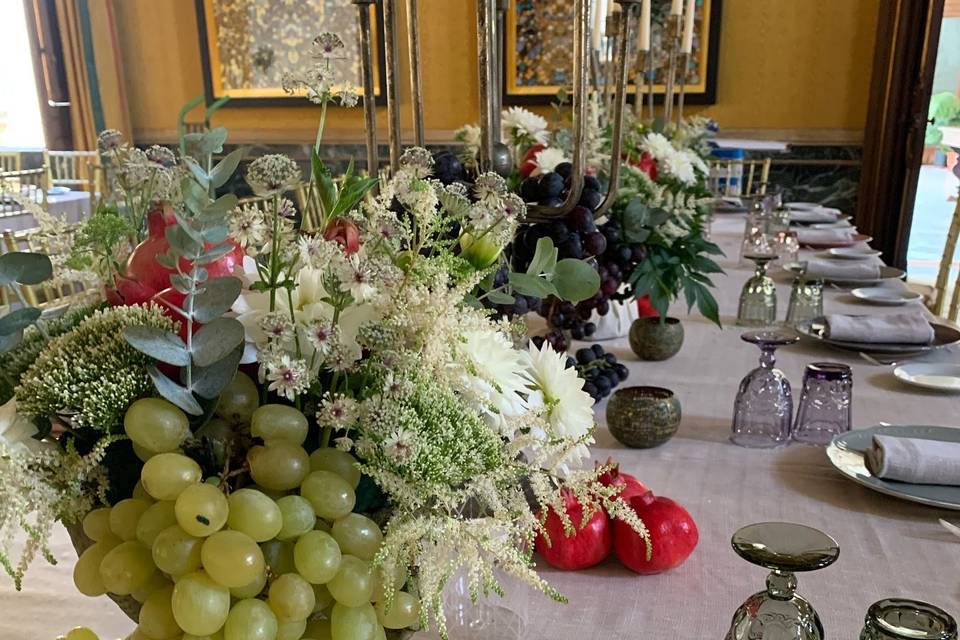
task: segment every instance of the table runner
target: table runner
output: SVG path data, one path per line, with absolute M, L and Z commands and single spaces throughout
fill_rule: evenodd
M 960 522 L 960 514 L 918 505 L 881 495 L 848 481 L 832 469 L 821 448 L 797 445 L 774 450 L 747 450 L 727 443 L 733 402 L 739 380 L 757 364 L 759 350 L 738 338 L 743 329 L 734 325 L 738 294 L 751 270 L 736 267 L 743 215 L 719 216 L 713 226 L 713 238 L 728 254 L 720 262 L 727 273 L 716 278 L 723 331 L 699 316 L 687 316 L 679 306 L 673 312 L 683 319 L 687 339 L 678 356 L 664 362 L 639 362 L 623 338 L 602 343 L 630 368 L 629 385 L 653 384 L 673 389 L 682 403 L 683 418 L 677 437 L 653 450 L 630 450 L 617 443 L 605 429 L 604 402 L 598 408 L 597 461 L 612 456 L 656 492 L 677 500 L 691 512 L 700 530 L 700 544 L 688 561 L 676 570 L 656 576 L 636 576 L 612 560 L 588 571 L 566 573 L 543 567 L 543 576 L 571 600 L 567 605 L 555 604 L 536 593 L 508 588 L 507 600 L 525 612 L 528 639 L 579 640 L 588 635 L 602 639 L 700 640 L 723 638 L 735 609 L 751 594 L 763 589 L 766 571 L 737 558 L 729 546 L 730 535 L 740 526 L 754 522 L 785 520 L 816 527 L 837 538 L 841 550 L 838 562 L 825 570 L 799 575 L 799 591 L 819 610 L 828 638 L 856 639 L 869 604 L 884 597 L 899 596 L 928 601 L 960 618 L 960 541 L 939 527 L 938 516 Z M 119 638 L 134 626 L 106 597 L 89 599 L 74 591 L 71 573 L 75 558 L 64 531 L 60 528 L 53 548 L 61 562 L 54 568 L 39 560 L 26 575 L 24 592 L 17 594 L 4 578 L 0 583 L 0 638 L 50 640 L 75 625 L 91 626 L 105 640 Z M 850 363 L 854 373 L 853 423 L 860 429 L 880 422 L 953 426 L 960 422 L 960 397 L 916 390 L 897 383 L 890 368 L 871 365 L 854 355 L 803 342 L 778 350 L 778 362 L 798 396 L 806 363 L 828 360 Z M 903 308 L 864 306 L 846 292 L 825 288 L 825 313 L 891 313 Z M 778 284 L 780 318 L 785 316 L 790 284 L 783 278 Z M 958 360 L 957 350 L 926 356 L 926 360 Z

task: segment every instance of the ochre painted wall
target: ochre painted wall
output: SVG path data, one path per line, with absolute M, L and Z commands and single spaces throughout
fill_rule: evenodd
M 724 0 L 721 38 L 717 104 L 697 110 L 718 120 L 724 130 L 796 140 L 860 140 L 865 121 L 879 0 Z M 194 0 L 114 0 L 132 123 L 137 142 L 166 141 L 173 139 L 176 114 L 181 104 L 202 92 L 199 39 Z M 421 0 L 425 120 L 430 140 L 448 139 L 453 128 L 479 117 L 476 73 L 475 0 Z M 228 107 L 222 110 L 216 122 L 230 128 L 234 142 L 310 142 L 319 113 L 305 102 L 303 107 L 248 108 Z M 360 140 L 362 128 L 361 110 L 333 109 L 327 120 L 328 140 Z M 409 90 L 401 87 L 405 126 L 409 124 Z M 386 124 L 381 108 L 379 123 L 382 131 Z

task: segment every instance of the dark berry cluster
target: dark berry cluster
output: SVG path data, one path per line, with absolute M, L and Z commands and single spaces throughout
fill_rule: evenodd
M 576 367 L 579 376 L 585 379 L 583 390 L 587 393 L 596 401 L 609 395 L 614 388 L 627 379 L 629 371 L 626 366 L 618 362 L 616 357 L 613 353 L 605 352 L 599 344 L 595 344 L 590 347 L 579 348 L 574 357 L 567 358 L 567 367 Z

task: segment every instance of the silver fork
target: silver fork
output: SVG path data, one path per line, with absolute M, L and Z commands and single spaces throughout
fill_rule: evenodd
M 858 352 L 858 354 L 861 358 L 870 363 L 877 366 L 895 366 L 899 363 L 897 361 L 887 360 L 882 360 L 870 355 L 870 354 L 863 352 Z

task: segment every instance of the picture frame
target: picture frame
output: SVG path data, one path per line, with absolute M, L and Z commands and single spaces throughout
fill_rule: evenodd
M 279 83 L 283 71 L 294 71 L 309 64 L 309 49 L 313 39 L 323 31 L 337 32 L 346 44 L 347 65 L 353 72 L 345 74 L 348 81 L 358 88 L 362 87 L 357 29 L 357 6 L 339 0 L 299 0 L 295 4 L 281 0 L 195 0 L 201 48 L 201 61 L 207 104 L 230 95 L 230 106 L 297 106 L 303 104 L 303 93 L 287 94 Z M 374 57 L 374 89 L 376 104 L 386 104 L 383 16 L 378 3 L 370 6 Z M 304 18 L 316 15 L 315 24 Z
M 509 0 L 509 7 L 505 15 L 503 88 L 504 104 L 549 104 L 555 101 L 559 90 L 571 87 L 573 26 L 572 4 L 567 0 Z M 685 88 L 685 101 L 689 104 L 712 104 L 716 102 L 722 0 L 697 0 L 693 49 L 688 67 L 688 81 Z M 654 98 L 656 103 L 662 103 L 666 89 L 667 50 L 658 44 L 662 39 L 666 18 L 669 12 L 670 0 L 653 0 L 651 34 L 652 49 L 656 52 Z M 628 87 L 628 101 L 632 101 L 637 89 L 632 82 Z

